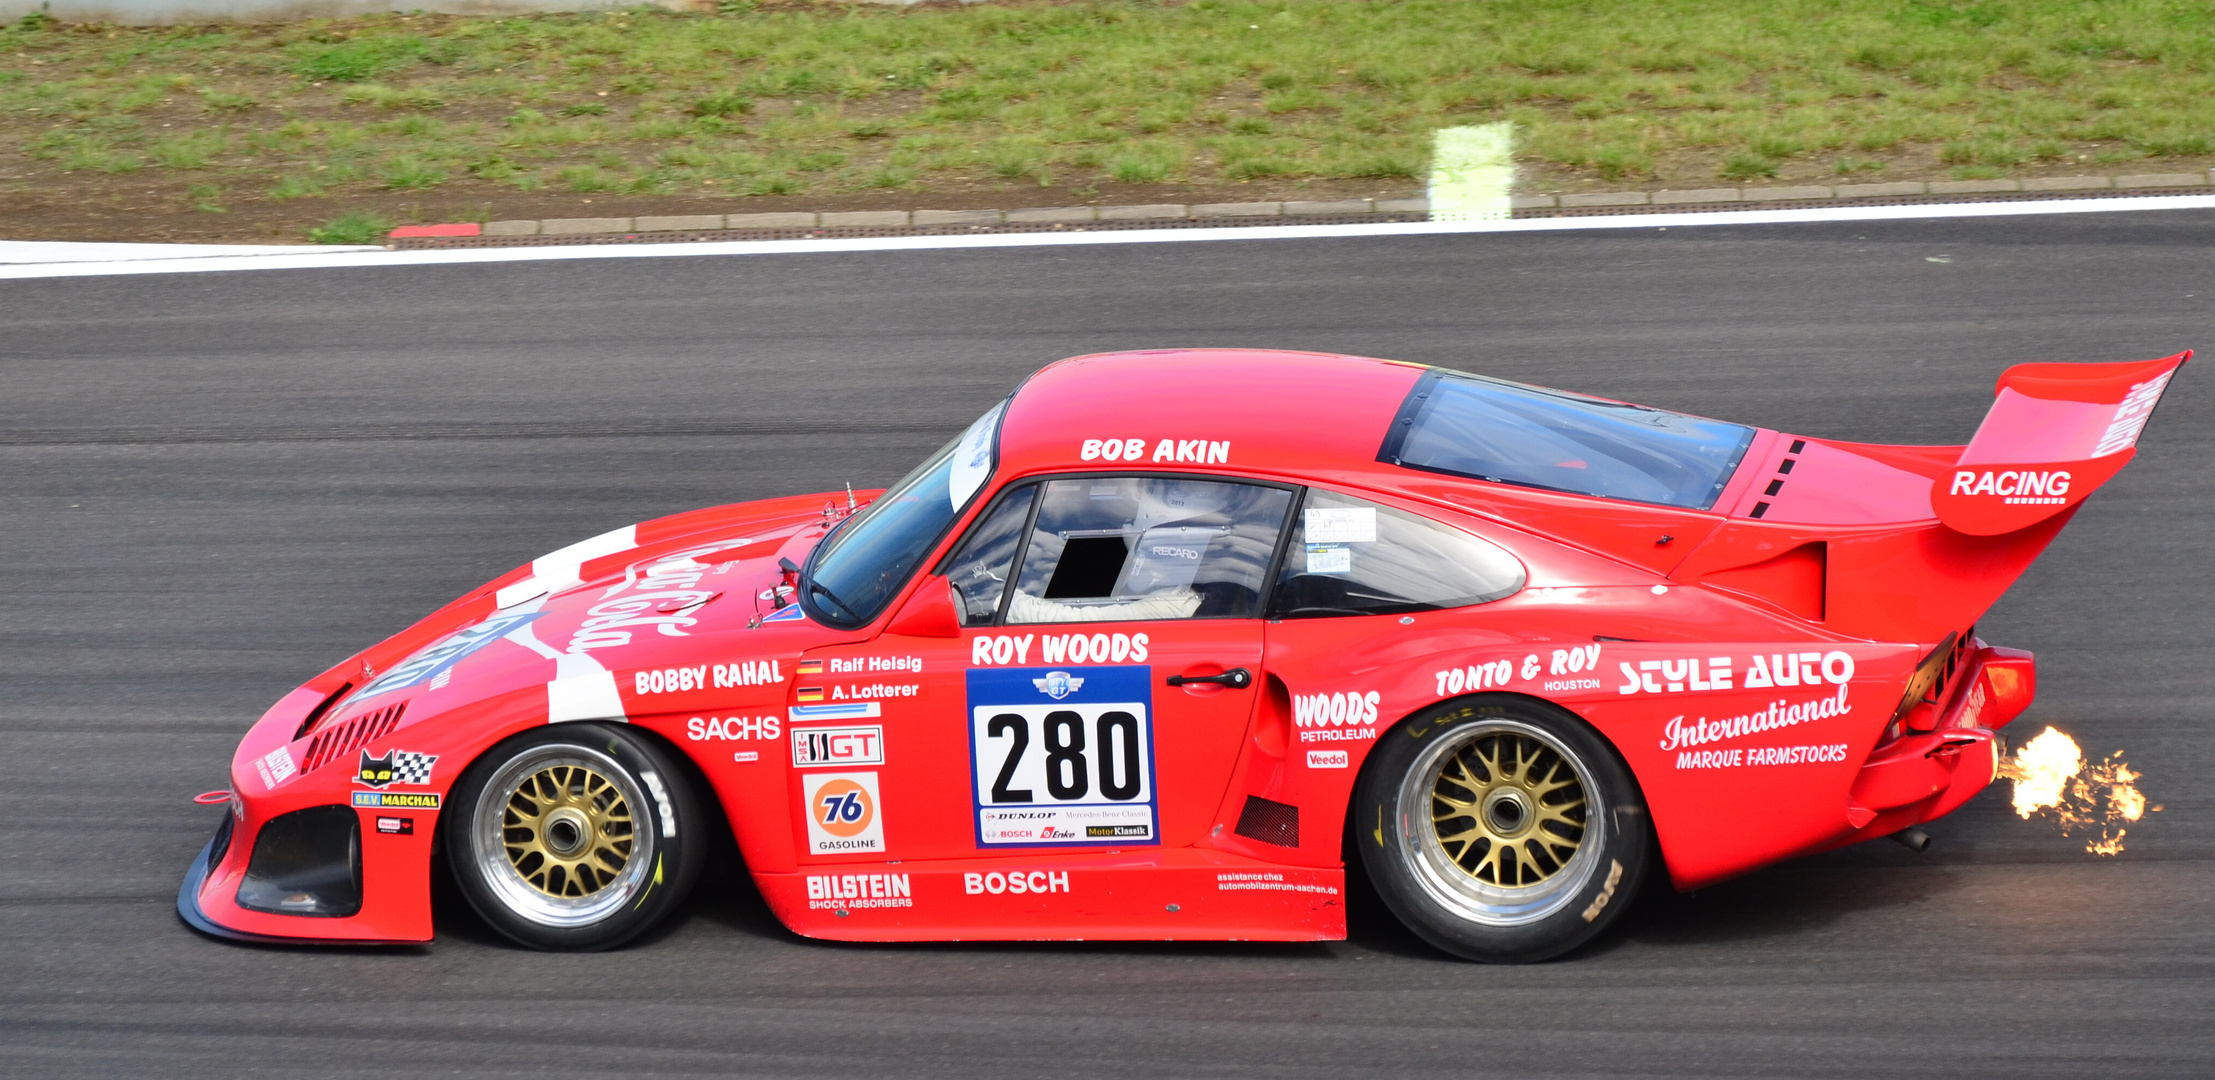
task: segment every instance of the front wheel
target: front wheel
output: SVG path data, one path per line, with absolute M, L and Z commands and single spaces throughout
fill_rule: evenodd
M 688 891 L 704 855 L 700 812 L 687 782 L 657 745 L 615 725 L 567 723 L 531 730 L 503 742 L 478 759 L 456 787 L 442 821 L 445 845 L 457 884 L 478 914 L 503 934 L 524 945 L 547 950 L 580 951 L 610 948 L 644 931 L 672 910 Z
M 1557 956 L 1593 938 L 1622 913 L 1644 876 L 1652 845 L 1642 801 L 1632 777 L 1608 743 L 1579 718 L 1555 708 L 1520 699 L 1479 699 L 1440 705 L 1402 723 L 1381 738 L 1366 763 L 1356 797 L 1357 838 L 1366 868 L 1384 902 L 1409 928 L 1435 946 L 1468 960 L 1529 963 Z

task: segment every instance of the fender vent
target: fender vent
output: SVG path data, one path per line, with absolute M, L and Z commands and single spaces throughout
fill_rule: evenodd
M 397 726 L 405 707 L 405 702 L 367 713 L 318 733 L 311 742 L 300 770 L 304 774 L 317 769 L 333 760 L 349 755 L 355 750 L 390 733 Z
M 1763 494 L 1765 498 L 1773 498 L 1779 494 L 1786 483 L 1781 477 L 1791 474 L 1797 458 L 1788 456 L 1782 460 L 1778 469 L 1778 478 L 1771 479 L 1764 489 Z M 1757 519 L 1764 517 L 1770 507 L 1770 503 L 1763 501 L 1757 503 L 1749 513 L 1749 517 Z M 1795 439 L 1786 451 L 1787 455 L 1797 455 L 1803 452 L 1806 446 L 1805 440 Z
M 1289 847 L 1299 847 L 1299 809 L 1295 806 L 1280 803 L 1254 796 L 1249 796 L 1242 810 L 1235 832 L 1239 835 L 1268 844 Z

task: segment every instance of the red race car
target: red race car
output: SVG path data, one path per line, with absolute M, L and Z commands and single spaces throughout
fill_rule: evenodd
M 1657 859 L 1677 888 L 1691 889 L 1795 856 L 1898 832 L 1950 812 L 1995 779 L 2002 727 L 2032 700 L 2033 658 L 1977 639 L 1971 627 L 2099 486 L 2119 470 L 2185 354 L 2140 363 L 2017 365 L 1966 447 L 1854 444 L 1782 433 L 1405 363 L 1285 351 L 1160 351 L 1080 357 L 1046 367 L 881 496 L 811 495 L 699 510 L 612 531 L 535 559 L 325 672 L 278 701 L 243 739 L 231 767 L 227 815 L 181 887 L 178 910 L 190 925 L 227 938 L 326 943 L 421 942 L 433 936 L 429 876 L 441 851 L 474 910 L 514 941 L 545 949 L 601 949 L 633 937 L 681 902 L 726 818 L 748 870 L 777 917 L 799 935 L 857 941 L 988 939 L 1342 939 L 1346 860 L 1358 856 L 1390 910 L 1442 950 L 1481 961 L 1538 960 L 1578 946 L 1617 918 Z

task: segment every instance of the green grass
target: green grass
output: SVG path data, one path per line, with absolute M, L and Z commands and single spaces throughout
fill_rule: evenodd
M 1574 177 L 1633 183 L 1690 162 L 1719 180 L 1898 172 L 1904 154 L 1965 176 L 2075 158 L 2104 163 L 2215 154 L 2215 0 L 1419 0 L 1086 0 L 909 9 L 725 0 L 717 14 L 630 12 L 507 18 L 392 16 L 274 26 L 135 28 L 70 26 L 34 18 L 0 28 L 0 143 L 71 177 L 128 172 L 221 184 L 231 199 L 419 190 L 458 181 L 584 192 L 837 193 L 961 186 L 1380 179 L 1412 183 L 1426 171 L 1431 131 L 1441 126 L 1514 120 L 1520 160 Z
M 381 243 L 389 231 L 394 227 L 392 222 L 372 212 L 356 210 L 345 213 L 320 226 L 308 230 L 308 238 L 318 244 L 350 245 L 364 245 Z

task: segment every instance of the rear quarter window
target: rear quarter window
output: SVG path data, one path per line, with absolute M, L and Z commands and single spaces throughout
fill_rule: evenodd
M 1272 594 L 1270 617 L 1282 619 L 1387 614 L 1470 606 L 1509 596 L 1521 589 L 1527 578 L 1521 563 L 1499 546 L 1457 528 L 1415 514 L 1338 493 L 1310 489 L 1303 503 Z
M 1433 368 L 1412 390 L 1380 452 L 1380 460 L 1410 468 L 1577 494 L 1702 510 L 1711 508 L 1741 460 L 1755 429 L 1740 425 Z

